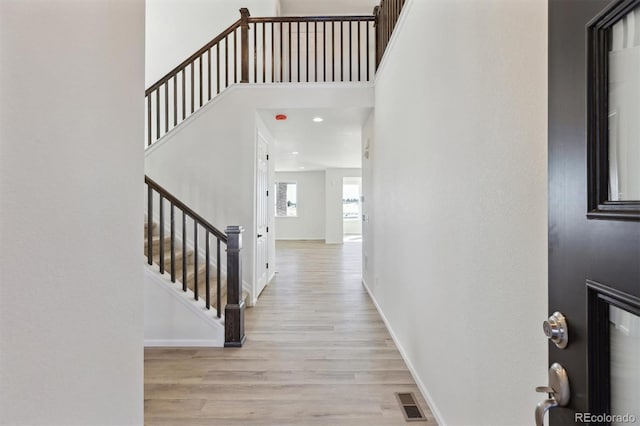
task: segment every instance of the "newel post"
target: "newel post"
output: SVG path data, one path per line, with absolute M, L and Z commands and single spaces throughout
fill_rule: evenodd
M 375 37 L 375 47 L 376 67 L 376 71 L 379 65 L 381 57 L 380 51 L 381 45 L 381 39 L 380 35 L 381 31 L 380 26 L 380 10 L 381 10 L 380 6 L 375 6 L 373 10 L 373 15 L 375 19 L 374 21 Z
M 240 26 L 241 30 L 241 83 L 249 83 L 249 24 L 248 20 L 250 15 L 248 8 L 240 8 L 241 22 Z
M 246 339 L 244 332 L 244 312 L 245 306 L 242 297 L 242 264 L 241 260 L 242 238 L 243 228 L 240 226 L 228 226 L 225 230 L 227 237 L 227 303 L 225 309 L 225 347 L 242 347 Z

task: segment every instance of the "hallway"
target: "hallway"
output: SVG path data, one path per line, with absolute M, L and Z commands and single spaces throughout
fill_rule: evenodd
M 393 392 L 413 392 L 431 425 L 435 423 L 407 368 L 361 282 L 361 242 L 348 242 L 342 245 L 326 245 L 322 242 L 308 241 L 278 241 L 277 246 L 277 276 L 264 291 L 257 306 L 246 310 L 246 344 L 242 349 L 198 348 L 179 349 L 149 348 L 145 350 L 145 425 L 353 425 L 374 426 L 406 424 Z

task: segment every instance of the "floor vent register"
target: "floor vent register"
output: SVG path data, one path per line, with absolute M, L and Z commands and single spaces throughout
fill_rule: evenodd
M 395 393 L 397 399 L 402 409 L 404 415 L 407 422 L 420 421 L 427 421 L 415 398 L 413 393 Z

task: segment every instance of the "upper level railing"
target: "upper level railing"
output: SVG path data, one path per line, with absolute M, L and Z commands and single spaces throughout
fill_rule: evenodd
M 240 9 L 240 19 L 176 67 L 145 91 L 147 115 L 146 138 L 148 146 L 159 139 L 231 84 L 242 83 L 319 82 L 346 82 L 371 81 L 390 37 L 405 0 L 384 0 L 374 10 L 374 15 L 353 16 L 251 17 L 247 8 Z
M 402 9 L 406 1 L 407 0 L 381 0 L 380 5 L 375 7 L 373 13 L 376 24 L 376 68 L 380 63 L 398 20 Z

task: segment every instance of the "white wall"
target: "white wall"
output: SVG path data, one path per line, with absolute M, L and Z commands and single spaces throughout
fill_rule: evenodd
M 325 240 L 327 244 L 339 244 L 343 243 L 344 236 L 343 227 L 343 204 L 342 200 L 343 194 L 343 178 L 348 177 L 360 177 L 362 173 L 361 169 L 334 168 L 336 169 L 328 168 L 325 173 Z
M 144 42 L 144 2 L 140 0 L 120 1 L 97 0 L 93 1 L 0 1 L 0 242 L 0 425 L 143 425 L 143 272 L 142 244 L 143 214 L 143 154 L 140 142 L 143 138 Z
M 243 280 L 254 301 L 257 294 L 254 281 L 255 237 L 255 159 L 257 115 L 256 110 L 262 108 L 316 108 L 351 107 L 358 108 L 371 107 L 373 103 L 373 90 L 370 84 L 338 84 L 322 83 L 305 85 L 278 83 L 279 84 L 240 85 L 233 86 L 204 106 L 169 134 L 145 151 L 145 171 L 153 179 L 221 230 L 230 225 L 242 225 L 245 230 L 243 242 Z
M 205 301 L 202 297 L 196 302 L 192 291 L 183 292 L 181 282 L 172 283 L 168 272 L 161 276 L 155 265 L 151 267 L 147 265 L 144 270 L 144 346 L 172 346 L 185 347 L 196 346 L 223 347 L 225 339 L 224 321 L 218 320 L 214 309 L 206 310 Z
M 372 169 L 373 163 L 372 153 L 374 148 L 374 140 L 375 108 L 363 125 L 362 134 L 362 203 L 361 205 L 363 218 L 362 227 L 363 242 L 362 249 L 363 281 L 371 285 L 375 284 L 374 276 L 375 266 L 375 245 L 378 238 L 373 235 L 373 228 L 370 219 L 370 214 L 374 207 L 373 202 L 374 198 L 373 194 L 376 183 L 374 174 Z
M 145 88 L 149 86 L 158 80 L 192 54 L 207 43 L 240 18 L 239 8 L 246 7 L 250 10 L 251 16 L 261 17 L 277 16 L 279 12 L 279 0 L 146 0 L 146 80 Z
M 297 183 L 297 217 L 276 217 L 276 238 L 280 240 L 324 240 L 325 236 L 325 171 L 308 171 L 306 172 L 276 172 L 275 177 L 275 182 L 290 182 Z
M 547 279 L 546 117 L 547 111 L 547 3 L 541 0 L 489 1 L 412 0 L 405 5 L 404 20 L 378 75 L 375 87 L 375 139 L 369 160 L 364 160 L 365 208 L 370 220 L 365 226 L 365 253 L 369 256 L 365 279 L 442 425 L 528 425 L 533 423 L 533 410 L 540 397 L 532 388 L 547 381 L 547 344 L 539 324 L 546 317 Z

